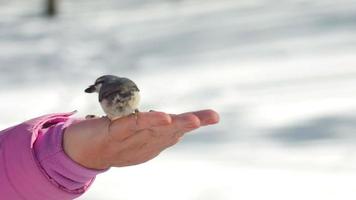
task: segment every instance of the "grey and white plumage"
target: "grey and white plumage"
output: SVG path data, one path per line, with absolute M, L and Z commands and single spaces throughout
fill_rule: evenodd
M 131 80 L 127 78 L 114 76 L 115 75 L 105 75 L 96 79 L 95 83 L 89 86 L 84 92 L 89 93 L 97 92 L 99 101 L 102 108 L 105 113 L 110 120 L 113 120 L 138 112 L 138 108 L 140 99 L 139 90 L 136 84 Z

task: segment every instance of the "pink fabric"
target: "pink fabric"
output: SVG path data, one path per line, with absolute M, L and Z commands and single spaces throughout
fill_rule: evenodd
M 73 113 L 64 113 L 62 114 L 56 114 L 48 115 L 34 119 L 28 121 L 0 132 L 0 199 L 9 200 L 67 200 L 76 198 L 85 192 L 93 181 L 95 176 L 102 172 L 85 168 L 72 161 L 64 152 L 62 146 L 62 138 L 65 128 L 71 124 L 76 122 L 77 120 L 69 118 Z

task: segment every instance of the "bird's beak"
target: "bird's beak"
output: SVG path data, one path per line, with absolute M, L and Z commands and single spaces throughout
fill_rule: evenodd
M 90 86 L 86 89 L 85 90 L 86 93 L 92 93 L 96 91 L 96 89 L 95 85 L 92 85 Z

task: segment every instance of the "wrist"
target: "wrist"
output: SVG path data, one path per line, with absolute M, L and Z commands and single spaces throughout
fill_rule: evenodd
M 65 131 L 63 137 L 63 148 L 65 153 L 75 162 L 84 167 L 91 169 L 99 170 L 103 170 L 107 169 L 111 166 L 107 161 L 104 150 L 105 144 L 105 136 L 107 132 L 108 128 L 108 121 L 102 118 L 96 118 L 92 119 L 84 120 L 76 124 L 69 125 Z
M 46 176 L 52 180 L 54 184 L 59 185 L 64 188 L 71 191 L 80 191 L 84 189 L 89 185 L 90 185 L 96 175 L 103 172 L 103 171 L 89 169 L 80 165 L 72 159 L 64 152 L 63 145 L 64 132 L 67 127 L 80 121 L 80 119 L 70 118 L 65 121 L 54 124 L 47 126 L 42 127 L 36 139 L 33 147 L 36 158 L 38 162 L 39 166 L 41 166 L 42 172 L 46 174 Z

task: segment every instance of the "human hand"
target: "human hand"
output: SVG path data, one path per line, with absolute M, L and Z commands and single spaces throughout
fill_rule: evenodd
M 211 110 L 204 110 L 176 115 L 171 115 L 161 112 L 139 112 L 137 122 L 134 116 L 128 116 L 113 121 L 110 125 L 110 121 L 104 118 L 96 118 L 82 121 L 78 123 L 70 125 L 66 130 L 63 137 L 63 147 L 68 156 L 81 165 L 88 168 L 95 169 L 106 169 L 110 167 L 120 167 L 140 164 L 152 159 L 158 155 L 165 149 L 176 144 L 186 133 L 202 126 L 218 123 L 219 117 L 215 111 Z

